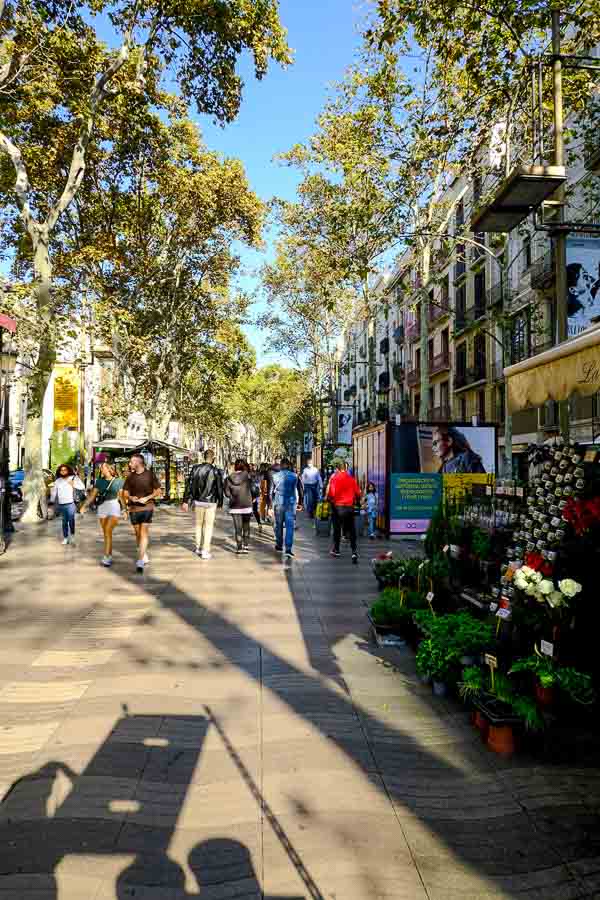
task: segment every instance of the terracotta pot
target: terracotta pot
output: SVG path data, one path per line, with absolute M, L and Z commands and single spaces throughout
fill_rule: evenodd
M 487 740 L 489 731 L 489 722 L 485 716 L 480 711 L 476 710 L 473 716 L 473 725 L 480 733 L 480 737 L 484 744 Z
M 535 683 L 535 696 L 539 705 L 545 707 L 549 707 L 553 705 L 554 699 L 554 687 L 544 687 L 538 682 Z
M 494 725 L 490 724 L 487 739 L 487 745 L 490 749 L 499 754 L 508 756 L 513 754 L 515 749 L 514 735 L 512 726 L 508 725 Z

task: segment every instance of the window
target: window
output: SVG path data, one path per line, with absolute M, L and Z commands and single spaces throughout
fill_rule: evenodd
M 460 230 L 460 229 L 464 223 L 464 201 L 460 200 L 456 208 L 455 219 L 455 223 L 456 231 Z
M 415 394 L 414 397 L 414 406 L 413 411 L 415 416 L 418 416 L 419 412 L 420 404 L 420 394 Z
M 473 177 L 473 184 L 472 188 L 473 194 L 473 200 L 474 206 L 481 196 L 482 188 L 482 178 L 480 173 L 476 173 Z
M 457 375 L 463 376 L 466 374 L 467 362 L 466 343 L 463 343 L 457 348 L 456 353 L 456 371 Z
M 458 320 L 464 318 L 465 311 L 466 307 L 466 286 L 463 282 L 456 290 L 455 302 L 456 308 L 456 314 Z
M 445 328 L 442 332 L 441 338 L 442 340 L 442 352 L 445 358 L 448 358 L 449 352 L 449 329 Z
M 449 402 L 449 382 L 445 381 L 440 384 L 440 405 L 442 409 L 444 415 L 447 416 L 448 412 Z
M 486 422 L 486 397 L 485 390 L 479 390 L 477 396 L 477 411 L 478 419 L 482 422 Z
M 444 279 L 441 285 L 440 302 L 440 306 L 443 308 L 448 308 L 449 304 L 449 297 L 450 293 L 449 288 L 449 274 L 447 274 Z
M 530 335 L 528 318 L 525 314 L 516 317 L 513 321 L 511 339 L 511 361 L 513 364 L 521 361 L 527 358 L 530 354 Z
M 481 314 L 485 309 L 485 294 L 486 288 L 485 269 L 480 270 L 482 271 L 477 272 L 474 278 L 474 298 L 476 314 Z
M 421 366 L 421 351 L 419 347 L 416 352 L 415 364 L 415 368 L 417 372 L 420 372 Z
M 475 373 L 477 378 L 486 378 L 486 340 L 484 334 L 479 333 L 475 336 L 474 343 L 474 353 Z
M 460 400 L 460 417 L 461 421 L 467 421 L 467 404 L 466 397 L 462 397 Z
M 455 279 L 459 278 L 460 276 L 464 274 L 466 270 L 465 251 L 465 244 L 457 244 L 456 249 L 456 254 L 457 254 L 455 266 Z
M 434 353 L 434 344 L 433 339 L 430 339 L 428 343 L 428 361 L 430 371 L 433 367 Z
M 527 271 L 531 268 L 532 264 L 532 244 L 531 235 L 527 234 L 523 239 L 523 247 L 522 251 L 523 255 L 523 272 Z

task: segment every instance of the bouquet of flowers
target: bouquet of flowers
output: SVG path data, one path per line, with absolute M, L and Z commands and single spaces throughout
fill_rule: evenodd
M 571 497 L 564 508 L 562 514 L 563 519 L 571 524 L 577 536 L 580 536 L 595 527 L 600 526 L 600 497 L 596 497 L 591 499 L 575 499 Z
M 515 587 L 542 604 L 547 603 L 553 610 L 568 605 L 568 601 L 574 597 L 582 590 L 582 586 L 573 579 L 567 578 L 560 580 L 556 586 L 551 578 L 544 578 L 543 572 L 537 571 L 528 565 L 523 565 L 515 573 L 513 580 Z

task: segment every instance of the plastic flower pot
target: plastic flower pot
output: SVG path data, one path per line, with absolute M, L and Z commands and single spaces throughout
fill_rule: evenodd
M 433 694 L 438 697 L 446 697 L 448 690 L 447 683 L 433 679 L 433 685 L 432 683 L 433 690 Z
M 473 724 L 475 729 L 479 731 L 480 737 L 483 743 L 487 742 L 489 730 L 489 722 L 482 712 L 478 710 L 475 710 L 473 716 Z
M 501 755 L 508 756 L 512 755 L 515 750 L 514 734 L 512 725 L 495 725 L 490 723 L 486 742 L 489 749 Z

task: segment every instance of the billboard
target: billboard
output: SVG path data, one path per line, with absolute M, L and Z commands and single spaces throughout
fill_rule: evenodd
M 596 317 L 600 317 L 600 238 L 588 236 L 578 235 L 567 239 L 567 278 L 568 300 L 568 337 L 575 337 L 588 327 Z
M 65 429 L 73 429 L 77 431 L 79 414 L 79 378 L 77 369 L 73 366 L 60 364 L 54 367 L 55 376 L 54 383 L 54 412 L 53 431 L 61 431 Z
M 443 424 L 402 424 L 394 429 L 392 441 L 392 469 L 390 475 L 390 532 L 398 534 L 418 534 L 426 531 L 431 517 L 444 495 L 447 499 L 461 496 L 475 484 L 493 484 L 496 471 L 496 432 L 495 427 Z
M 353 407 L 349 406 L 347 407 L 338 407 L 338 425 L 337 442 L 340 444 L 352 445 L 352 437 L 354 413 Z

